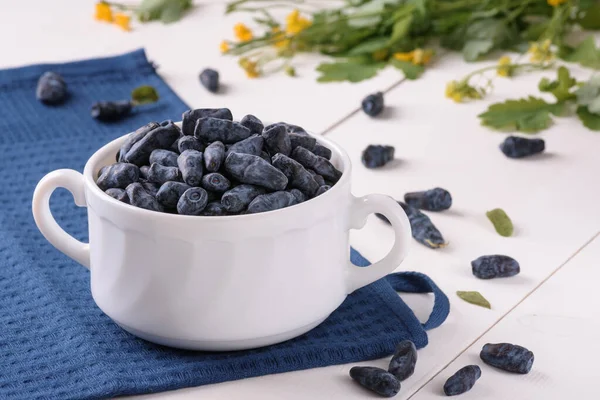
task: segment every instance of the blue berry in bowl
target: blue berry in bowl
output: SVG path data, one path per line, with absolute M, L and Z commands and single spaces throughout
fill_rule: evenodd
M 177 210 L 179 214 L 184 215 L 200 215 L 205 208 L 208 202 L 208 195 L 206 191 L 202 188 L 197 187 L 193 187 L 185 191 L 178 201 L 177 206 Z
M 500 146 L 501 151 L 509 158 L 522 158 L 531 156 L 543 152 L 545 149 L 545 141 L 539 138 L 531 139 L 514 136 L 508 136 Z
M 202 179 L 201 186 L 208 191 L 213 192 L 221 193 L 229 190 L 231 186 L 231 182 L 225 177 L 219 173 L 211 173 L 204 175 Z
M 185 191 L 191 187 L 183 182 L 169 181 L 161 185 L 155 196 L 159 203 L 162 204 L 165 208 L 172 209 L 176 209 L 178 201 Z
M 417 350 L 413 342 L 409 340 L 404 340 L 398 344 L 389 364 L 388 371 L 396 377 L 400 381 L 402 381 L 413 375 L 417 360 Z
M 350 369 L 350 375 L 352 379 L 365 388 L 374 392 L 383 397 L 393 397 L 400 391 L 401 385 L 396 377 L 390 373 L 380 368 L 375 367 L 357 366 Z
M 311 151 L 316 155 L 324 158 L 328 160 L 330 160 L 332 156 L 332 151 L 328 148 L 319 144 L 315 144 L 314 149 Z
M 273 193 L 258 195 L 248 206 L 247 213 L 249 214 L 266 212 L 288 207 L 298 203 L 295 196 L 292 193 L 284 191 L 278 191 Z
M 147 135 L 151 131 L 160 126 L 157 122 L 151 122 L 139 128 L 134 132 L 128 135 L 127 139 L 125 141 L 121 146 L 117 154 L 117 161 L 121 162 L 125 162 L 124 158 L 133 145 L 139 141 Z
M 129 100 L 123 100 L 121 101 L 105 101 L 94 103 L 91 108 L 91 116 L 95 119 L 102 121 L 111 122 L 120 120 L 129 115 L 133 107 L 133 103 Z
M 201 215 L 206 216 L 221 216 L 228 215 L 228 211 L 225 208 L 220 201 L 212 201 L 214 202 L 209 202 L 203 210 Z
M 266 149 L 270 154 L 274 155 L 280 153 L 285 155 L 289 155 L 292 150 L 291 140 L 286 130 L 285 126 L 281 125 L 276 125 L 269 128 L 265 128 L 264 132 L 262 134 L 264 141 Z
M 307 169 L 308 172 L 312 175 L 313 175 L 313 178 L 317 183 L 319 187 L 322 186 L 326 185 L 326 183 L 323 177 L 311 169 Z
M 152 151 L 150 155 L 149 160 L 150 165 L 155 163 L 159 164 L 163 166 L 173 167 L 177 167 L 177 162 L 178 154 L 169 150 L 161 149 L 157 149 Z
M 233 117 L 231 111 L 226 108 L 206 108 L 204 109 L 197 109 L 185 111 L 182 115 L 182 131 L 183 135 L 190 136 L 194 135 L 195 126 L 200 118 L 210 117 L 232 121 Z
M 158 211 L 162 212 L 164 210 L 153 195 L 147 192 L 142 184 L 138 182 L 129 185 L 126 189 L 127 194 L 129 198 L 129 202 L 131 205 L 153 211 Z
M 173 143 L 179 138 L 180 132 L 179 128 L 172 123 L 165 126 L 159 126 L 153 129 L 132 145 L 131 147 L 123 157 L 123 161 L 140 166 L 149 164 L 149 158 L 152 152 L 156 149 L 170 149 Z
M 315 197 L 319 196 L 329 190 L 332 187 L 329 185 L 323 185 L 318 188 L 318 189 L 315 193 Z
M 200 74 L 199 78 L 202 85 L 209 91 L 213 93 L 217 92 L 219 88 L 219 73 L 213 69 L 208 68 L 203 70 Z
M 299 203 L 301 203 L 307 200 L 306 194 L 305 196 L 304 193 L 298 189 L 292 189 L 288 192 L 290 193 L 296 198 L 296 202 Z
M 490 255 L 486 256 L 482 256 L 476 259 L 471 262 L 472 270 L 473 275 L 481 279 L 491 279 L 501 277 L 509 277 L 514 276 L 520 273 L 520 265 L 516 260 L 508 256 L 502 255 Z
M 157 194 L 161 186 L 160 184 L 146 181 L 144 182 L 140 182 L 143 188 L 150 194 L 155 197 Z
M 204 143 L 193 136 L 184 136 L 178 139 L 177 146 L 177 150 L 180 154 L 186 150 L 194 150 L 202 152 L 204 151 L 206 147 Z
M 450 208 L 452 204 L 452 198 L 450 194 L 447 190 L 440 188 L 436 188 L 425 191 L 415 192 L 411 192 L 404 195 L 405 203 L 412 207 L 430 211 L 442 211 Z
M 256 117 L 256 116 L 249 114 L 245 116 L 244 116 L 240 122 L 240 124 L 244 126 L 250 130 L 252 134 L 260 134 L 263 132 L 264 126 L 261 120 Z
M 219 170 L 225 158 L 225 145 L 219 141 L 215 141 L 206 147 L 204 154 L 204 164 L 207 170 L 211 172 L 215 172 Z
M 205 142 L 219 141 L 226 144 L 230 144 L 238 142 L 251 136 L 251 131 L 247 128 L 238 123 L 228 120 L 208 117 L 198 119 L 195 127 L 194 136 Z
M 225 158 L 231 152 L 250 154 L 257 156 L 260 156 L 262 152 L 264 141 L 263 137 L 259 135 L 253 135 L 246 139 L 240 141 L 229 146 L 225 154 Z
M 476 382 L 481 376 L 481 370 L 479 366 L 475 365 L 469 365 L 460 369 L 446 381 L 443 388 L 444 392 L 447 396 L 453 396 L 462 394 L 472 389 Z
M 377 92 L 377 93 L 369 95 L 363 99 L 362 104 L 361 102 L 362 109 L 368 116 L 374 117 L 378 115 L 383 111 L 384 107 L 384 98 L 382 92 Z
M 66 84 L 62 76 L 54 72 L 46 72 L 39 78 L 36 89 L 36 96 L 38 100 L 46 104 L 55 105 L 62 103 L 66 100 L 68 93 Z
M 220 200 L 225 210 L 231 213 L 238 213 L 245 209 L 256 197 L 267 192 L 264 188 L 258 186 L 246 184 L 241 184 L 224 193 Z
M 97 180 L 97 184 L 100 189 L 104 191 L 111 188 L 116 188 L 125 189 L 129 184 L 139 181 L 140 172 L 138 167 L 132 164 L 126 163 L 115 163 L 102 170 L 102 173 Z
M 250 154 L 230 153 L 225 160 L 225 168 L 228 173 L 239 182 L 262 186 L 273 191 L 279 191 L 285 189 L 288 183 L 287 177 L 279 170 L 261 158 Z
M 372 169 L 381 167 L 385 165 L 394 159 L 395 148 L 393 146 L 381 145 L 370 145 L 362 152 L 362 162 L 367 168 Z
M 290 157 L 297 161 L 306 168 L 310 168 L 325 179 L 334 183 L 338 181 L 342 175 L 342 172 L 336 169 L 330 161 L 322 157 L 317 156 L 308 150 L 302 147 L 296 147 Z
M 316 139 L 313 137 L 301 134 L 295 133 L 291 133 L 287 136 L 289 136 L 291 144 L 291 148 L 292 150 L 299 146 L 301 146 L 313 152 L 313 154 L 316 144 Z
M 489 343 L 484 345 L 480 353 L 480 358 L 487 364 L 506 371 L 521 374 L 526 374 L 530 372 L 534 361 L 534 353 L 522 346 L 505 343 L 491 344 Z
M 169 167 L 161 165 L 157 163 L 153 163 L 150 167 L 148 171 L 148 182 L 155 183 L 161 185 L 169 181 L 181 181 L 181 174 L 180 170 L 176 167 Z
M 319 188 L 319 186 L 311 174 L 299 163 L 291 158 L 279 153 L 272 158 L 272 165 L 276 168 L 283 172 L 288 179 L 288 184 L 293 188 L 299 189 L 308 196 L 312 197 Z
M 105 191 L 105 193 L 119 201 L 129 204 L 129 198 L 126 191 L 124 189 L 116 188 L 110 188 Z
M 184 182 L 191 186 L 199 186 L 203 175 L 203 153 L 195 150 L 186 150 L 178 156 L 178 166 Z

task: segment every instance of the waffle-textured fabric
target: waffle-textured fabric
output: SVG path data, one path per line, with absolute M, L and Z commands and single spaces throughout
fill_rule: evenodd
M 89 272 L 51 246 L 36 229 L 31 212 L 31 198 L 35 185 L 46 173 L 59 168 L 72 168 L 80 171 L 91 154 L 105 143 L 152 120 L 177 119 L 188 108 L 156 73 L 143 51 L 139 50 L 122 56 L 56 65 L 40 65 L 0 71 L 0 399 L 92 399 L 155 392 L 276 373 L 377 358 L 391 354 L 396 344 L 403 339 L 411 339 L 419 349 L 427 344 L 426 330 L 443 322 L 449 310 L 448 300 L 429 278 L 419 273 L 395 274 L 356 291 L 321 325 L 301 337 L 276 345 L 248 351 L 210 353 L 177 350 L 143 341 L 120 329 L 95 305 L 90 292 Z M 157 104 L 143 107 L 121 122 L 107 124 L 91 119 L 89 110 L 92 103 L 99 100 L 128 99 L 131 89 L 142 84 L 156 86 L 161 98 Z M 76 208 L 69 193 L 62 189 L 52 197 L 51 206 L 55 217 L 66 230 L 80 240 L 87 241 L 87 224 L 85 209 Z M 35 100 L 36 79 L 48 69 L 60 73 L 68 84 L 70 99 L 62 106 L 46 106 Z M 422 325 L 395 291 L 435 293 L 435 306 L 429 321 Z M 352 250 L 352 261 L 365 267 L 369 262 Z

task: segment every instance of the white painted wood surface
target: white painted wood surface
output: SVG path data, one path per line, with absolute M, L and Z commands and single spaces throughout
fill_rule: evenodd
M 599 134 L 585 130 L 575 119 L 557 119 L 555 126 L 539 135 L 546 140 L 547 153 L 529 160 L 507 160 L 496 147 L 506 136 L 481 127 L 476 116 L 492 102 L 536 93 L 540 76 L 554 76 L 550 71 L 510 80 L 497 79 L 495 92 L 485 101 L 457 106 L 443 97 L 446 82 L 460 77 L 480 65 L 467 65 L 457 56 L 448 56 L 427 71 L 422 80 L 401 82 L 402 74 L 390 68 L 376 78 L 359 84 L 316 84 L 314 67 L 320 58 L 305 56 L 298 67 L 299 77 L 294 80 L 281 74 L 255 80 L 247 80 L 235 59 L 219 55 L 218 44 L 222 38 L 232 38 L 232 24 L 249 18 L 241 14 L 223 16 L 223 1 L 200 1 L 190 16 L 168 27 L 158 24 L 144 25 L 129 33 L 93 20 L 93 1 L 45 1 L 13 2 L 4 10 L 0 33 L 0 68 L 113 55 L 145 46 L 150 59 L 159 64 L 159 73 L 187 103 L 194 107 L 229 106 L 236 115 L 252 113 L 266 120 L 288 120 L 317 132 L 324 132 L 348 151 L 354 164 L 353 183 L 356 196 L 377 191 L 401 199 L 405 192 L 440 186 L 451 191 L 455 205 L 445 213 L 428 213 L 450 244 L 446 249 L 430 250 L 415 242 L 408 257 L 398 270 L 418 270 L 431 276 L 449 296 L 453 308 L 445 325 L 430 332 L 430 345 L 420 352 L 416 374 L 405 382 L 397 399 L 426 399 L 440 397 L 440 389 L 450 372 L 475 359 L 480 343 L 470 346 L 489 330 L 482 340 L 530 344 L 537 356 L 533 371 L 529 377 L 514 377 L 485 369 L 482 380 L 467 398 L 505 399 L 564 399 L 567 393 L 590 399 L 583 391 L 593 387 L 575 385 L 597 375 L 598 346 L 593 343 L 600 333 L 600 302 L 594 292 L 600 247 L 598 238 L 548 281 L 535 289 L 600 230 Z M 235 399 L 362 399 L 375 397 L 353 384 L 348 376 L 349 364 L 242 380 L 139 397 L 147 400 Z M 484 282 L 471 276 L 470 261 L 482 254 L 509 254 L 521 262 L 522 272 L 518 277 Z M 383 256 L 394 240 L 389 227 L 374 218 L 363 230 L 352 233 L 352 244 L 372 261 Z M 369 144 L 395 145 L 397 161 L 381 170 L 367 170 L 360 164 L 360 153 Z M 497 206 L 505 209 L 516 225 L 515 237 L 503 238 L 495 233 L 484 212 Z M 381 117 L 372 119 L 357 110 L 365 94 L 394 87 L 386 96 L 387 109 Z M 198 85 L 198 72 L 207 65 L 219 69 L 227 91 L 214 96 Z M 457 290 L 479 290 L 493 304 L 490 311 L 460 301 L 453 293 Z M 429 295 L 402 295 L 421 319 L 425 319 L 432 304 Z M 591 355 L 579 368 L 563 367 L 570 354 L 563 350 L 573 339 L 577 341 L 574 353 Z M 386 367 L 387 359 L 363 364 Z M 444 367 L 465 350 L 465 354 L 445 371 Z M 579 78 L 586 78 L 590 71 L 578 71 Z M 556 316 L 547 318 L 527 317 L 534 314 Z M 510 310 L 533 291 L 521 306 Z M 552 347 L 554 337 L 560 345 Z

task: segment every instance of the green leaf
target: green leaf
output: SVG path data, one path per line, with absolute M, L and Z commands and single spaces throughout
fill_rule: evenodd
M 327 82 L 342 81 L 357 82 L 374 77 L 378 72 L 378 71 L 386 66 L 386 63 L 373 63 L 369 64 L 346 61 L 345 62 L 329 63 L 322 63 L 317 67 L 317 71 L 321 72 L 321 76 L 317 79 L 320 82 Z
M 161 16 L 161 21 L 166 24 L 175 22 L 179 20 L 185 11 L 184 6 L 181 1 L 172 1 L 165 5 L 166 6 L 162 9 Z
M 493 40 L 470 40 L 465 43 L 463 50 L 463 55 L 465 60 L 469 62 L 475 61 L 481 56 L 486 54 L 493 49 L 494 45 Z
M 600 49 L 597 48 L 594 37 L 590 35 L 576 47 L 570 53 L 563 56 L 563 58 L 565 61 L 578 63 L 585 67 L 596 69 L 600 69 Z
M 479 292 L 475 291 L 457 291 L 456 293 L 458 297 L 467 302 L 471 304 L 477 305 L 486 308 L 491 309 L 491 305 L 488 300 L 483 297 Z
M 509 237 L 513 235 L 514 229 L 512 222 L 504 210 L 497 208 L 487 212 L 486 215 L 493 225 L 498 234 L 504 237 Z
M 132 91 L 131 96 L 133 101 L 138 104 L 142 104 L 153 103 L 159 100 L 159 96 L 155 88 L 151 86 L 145 85 L 136 88 Z
M 379 37 L 372 39 L 368 40 L 352 48 L 348 53 L 349 57 L 350 56 L 365 54 L 370 54 L 376 51 L 383 49 L 387 47 L 388 39 L 387 37 Z
M 597 3 L 587 9 L 581 18 L 578 19 L 578 23 L 583 29 L 590 30 L 600 30 L 600 3 L 596 2 Z
M 416 65 L 410 62 L 398 60 L 393 58 L 390 59 L 390 64 L 399 69 L 403 72 L 406 79 L 413 80 L 418 79 L 424 71 L 424 67 L 420 65 Z
M 137 8 L 136 11 L 139 19 L 144 22 L 155 20 L 161 20 L 166 23 L 173 22 L 181 18 L 183 12 L 191 7 L 191 0 L 143 0 Z
M 575 93 L 577 100 L 577 104 L 588 107 L 594 104 L 593 108 L 596 108 L 597 101 L 600 99 L 600 76 L 592 76 L 590 80 L 584 83 Z M 600 112 L 597 112 L 592 109 L 588 109 L 593 113 L 600 114 Z
M 550 114 L 560 115 L 564 107 L 562 103 L 550 104 L 541 99 L 530 96 L 529 98 L 514 100 L 509 100 L 503 103 L 492 104 L 487 111 L 477 116 L 482 119 L 482 124 L 495 129 L 504 130 L 518 130 L 527 133 L 535 133 L 547 128 L 551 125 L 552 121 Z
M 584 106 L 579 106 L 576 111 L 579 118 L 582 122 L 588 129 L 596 131 L 600 131 L 600 115 L 589 112 L 588 108 Z
M 408 15 L 399 20 L 393 25 L 392 32 L 391 36 L 388 43 L 389 46 L 392 46 L 399 41 L 405 37 L 408 33 L 413 19 L 412 15 Z
M 577 82 L 575 78 L 571 77 L 570 72 L 566 67 L 562 66 L 558 69 L 556 81 L 551 81 L 544 77 L 539 83 L 538 87 L 540 91 L 552 93 L 556 98 L 558 102 L 570 100 L 576 97 L 575 93 L 571 93 L 571 89 L 577 85 Z
M 346 7 L 346 14 L 351 17 L 347 19 L 348 26 L 355 28 L 362 28 L 375 26 L 381 22 L 384 9 L 385 9 L 386 4 L 396 5 L 400 0 L 372 0 L 353 7 Z M 377 13 L 381 13 L 381 15 L 376 15 Z

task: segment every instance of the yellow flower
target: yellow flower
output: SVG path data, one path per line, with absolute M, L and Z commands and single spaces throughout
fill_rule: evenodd
M 113 18 L 112 11 L 109 4 L 108 4 L 103 1 L 96 3 L 95 8 L 95 18 L 96 20 L 101 21 L 112 22 Z
M 256 78 L 260 76 L 260 71 L 258 67 L 257 62 L 254 62 L 244 57 L 243 57 L 239 59 L 239 64 L 246 73 L 247 77 L 250 78 Z
M 384 49 L 376 51 L 372 54 L 373 59 L 376 61 L 381 61 L 386 59 L 388 55 L 388 51 L 387 49 Z
M 412 59 L 413 64 L 418 65 L 425 65 L 429 63 L 430 62 L 433 55 L 433 51 L 431 49 L 423 50 L 424 49 L 417 48 L 412 52 L 413 54 L 413 61 Z
M 561 4 L 565 3 L 568 0 L 547 0 L 547 3 L 551 6 L 556 7 L 560 5 Z
M 398 60 L 401 61 L 403 61 L 412 62 L 414 57 L 414 52 L 410 51 L 412 52 L 402 52 L 394 53 L 393 57 Z
M 299 10 L 295 9 L 286 17 L 286 34 L 296 34 L 302 31 L 311 25 L 312 23 L 311 21 L 305 18 L 300 16 Z
M 499 76 L 508 77 L 512 76 L 514 68 L 511 65 L 512 62 L 510 57 L 508 56 L 503 56 L 498 60 L 498 64 L 499 66 L 497 69 L 497 73 Z
M 463 80 L 461 81 L 453 81 L 455 80 L 449 82 L 446 86 L 445 93 L 446 97 L 450 98 L 457 103 L 461 103 L 465 99 L 482 99 L 482 94 L 486 94 L 485 93 L 484 89 L 480 88 L 479 89 L 468 84 L 468 81 Z
M 250 40 L 254 37 L 252 32 L 245 24 L 241 23 L 237 23 L 234 27 L 234 34 L 237 39 L 242 42 L 245 42 Z
M 221 52 L 221 53 L 225 53 L 229 51 L 230 48 L 229 43 L 225 40 L 224 40 L 220 43 L 219 48 Z
M 278 27 L 273 27 L 272 30 L 274 42 L 273 44 L 276 48 L 283 49 L 289 47 L 290 41 L 291 40 L 285 37 L 285 33 L 281 31 L 282 30 Z
M 551 40 L 547 39 L 540 43 L 538 42 L 531 43 L 530 47 L 527 52 L 530 53 L 530 60 L 535 63 L 540 62 L 545 62 L 551 60 L 553 57 L 553 53 L 551 49 Z
M 131 17 L 128 15 L 121 13 L 116 13 L 114 17 L 114 23 L 126 31 L 130 31 L 131 30 L 130 23 Z

